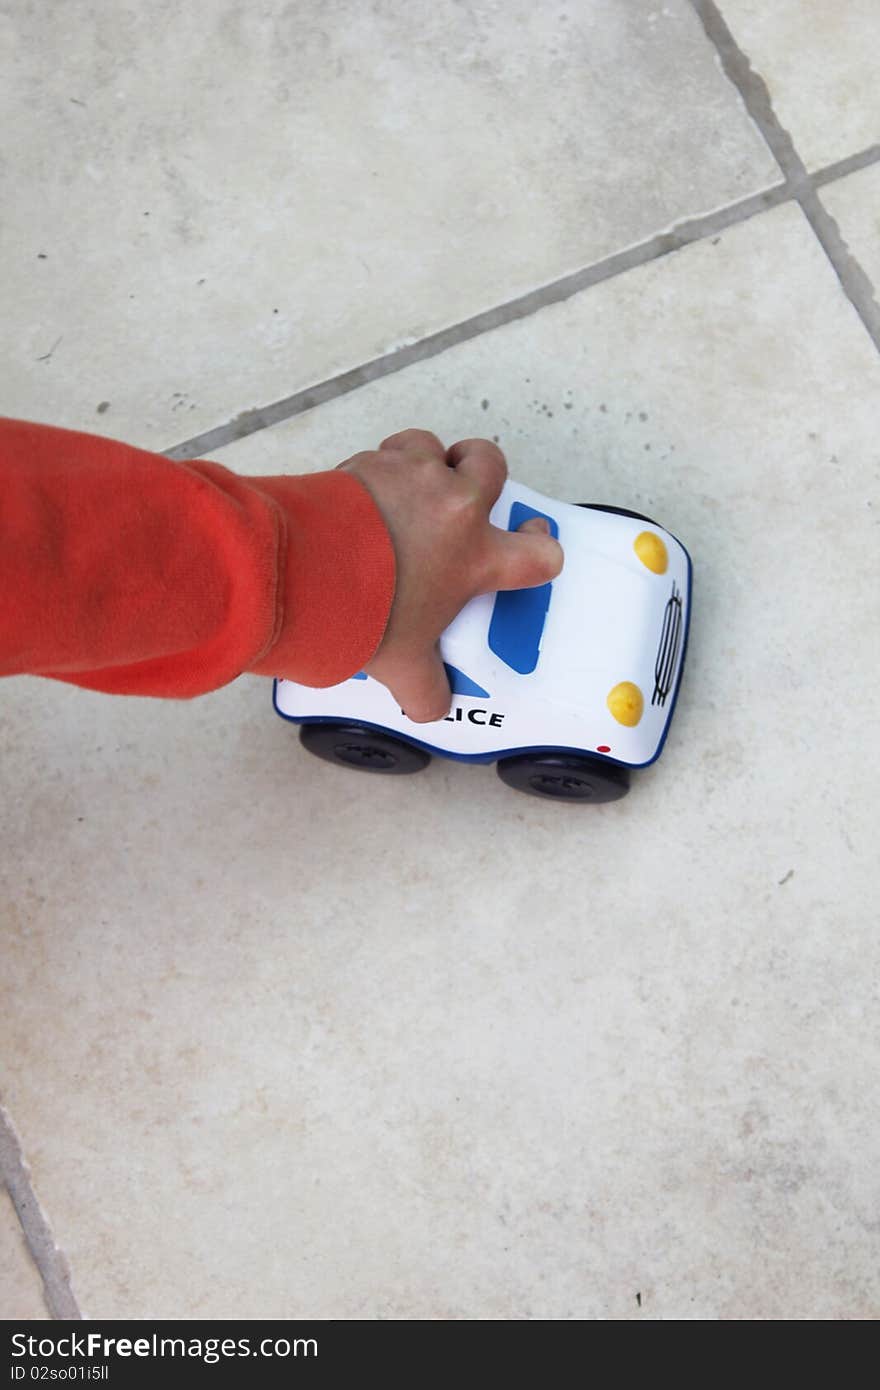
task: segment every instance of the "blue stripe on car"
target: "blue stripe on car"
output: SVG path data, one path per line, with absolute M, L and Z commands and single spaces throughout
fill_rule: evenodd
M 551 597 L 552 583 L 540 587 L 499 592 L 496 597 L 489 629 L 488 646 L 507 666 L 521 674 L 530 674 L 537 666 L 541 638 Z M 515 532 L 524 521 L 534 517 L 545 518 L 549 523 L 552 536 L 558 539 L 558 525 L 552 517 L 517 500 L 512 505 L 507 529 Z

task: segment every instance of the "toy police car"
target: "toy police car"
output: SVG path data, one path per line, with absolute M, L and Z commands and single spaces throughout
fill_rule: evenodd
M 418 725 L 409 721 L 385 686 L 361 672 L 334 687 L 317 689 L 284 680 L 275 681 L 274 704 L 279 715 L 300 725 L 300 740 L 310 752 L 341 765 L 379 773 L 411 773 L 426 767 L 432 754 L 465 762 L 496 763 L 500 778 L 518 791 L 559 799 L 596 802 L 618 799 L 629 789 L 629 770 L 653 763 L 662 751 L 676 701 L 686 649 L 690 612 L 691 560 L 680 542 L 651 519 L 618 507 L 559 502 L 508 479 L 489 516 L 491 524 L 514 531 L 529 517 L 545 517 L 564 551 L 564 568 L 556 580 L 540 587 L 480 595 L 469 602 L 440 637 L 440 648 L 454 696 L 445 719 Z

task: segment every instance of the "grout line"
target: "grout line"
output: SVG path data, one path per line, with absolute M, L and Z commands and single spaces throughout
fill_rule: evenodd
M 72 1290 L 67 1261 L 55 1242 L 50 1226 L 33 1189 L 30 1172 L 24 1157 L 21 1143 L 8 1112 L 0 1104 L 0 1179 L 5 1185 L 19 1219 L 27 1246 L 43 1282 L 45 1302 L 52 1318 L 62 1320 L 82 1320 L 82 1315 Z
M 806 169 L 795 148 L 791 136 L 780 123 L 773 109 L 769 91 L 763 78 L 753 69 L 747 56 L 737 44 L 714 0 L 690 0 L 710 41 L 717 51 L 724 73 L 737 89 L 748 112 L 790 183 L 796 184 L 806 179 Z
M 528 316 L 549 305 L 565 301 L 588 288 L 717 233 L 793 198 L 792 189 L 782 183 L 699 217 L 678 223 L 668 230 L 552 282 L 396 350 L 260 408 L 244 412 L 233 419 L 165 450 L 165 456 L 179 461 L 200 456 L 339 397 L 370 382 L 389 376 L 415 363 L 433 358 L 451 347 Z
M 843 290 L 861 319 L 878 352 L 880 352 L 880 304 L 875 296 L 874 285 L 859 261 L 851 251 L 835 219 L 822 203 L 816 190 L 805 190 L 798 200 L 802 209 L 836 274 Z
M 738 224 L 786 202 L 814 198 L 814 189 L 880 162 L 880 145 L 874 145 L 809 176 L 805 173 L 705 215 L 676 224 L 672 228 L 537 289 L 424 338 L 261 407 L 241 413 L 228 422 L 183 441 L 165 451 L 166 456 L 179 461 L 199 457 L 342 396 L 368 383 L 394 374 L 417 362 L 428 360 L 462 342 L 536 312 L 547 305 L 563 301 L 597 284 Z M 838 275 L 849 274 L 853 280 L 853 292 L 870 296 L 870 283 L 864 275 L 861 283 L 852 268 L 845 272 L 835 265 Z M 817 236 L 815 208 L 810 219 Z M 830 236 L 822 243 L 829 255 Z M 819 221 L 829 216 L 819 207 Z
M 835 220 L 820 202 L 815 188 L 835 177 L 844 177 L 844 172 L 833 174 L 832 170 L 852 172 L 876 161 L 880 154 L 877 145 L 810 178 L 790 136 L 777 118 L 766 82 L 751 66 L 748 56 L 740 48 L 714 0 L 691 0 L 708 38 L 716 49 L 724 72 L 739 92 L 747 110 L 774 155 L 799 206 L 826 254 L 844 293 L 859 316 L 876 349 L 880 352 L 880 310 L 869 278 L 847 245 Z
M 342 396 L 366 384 L 390 376 L 415 363 L 431 359 L 450 348 L 574 296 L 588 288 L 717 233 L 786 202 L 797 201 L 829 259 L 843 289 L 880 352 L 880 309 L 874 299 L 871 282 L 848 248 L 833 218 L 818 200 L 816 189 L 880 162 L 880 144 L 872 146 L 809 175 L 789 135 L 776 117 L 766 84 L 737 44 L 713 0 L 690 0 L 717 52 L 725 75 L 738 90 L 748 112 L 777 160 L 783 175 L 783 182 L 707 214 L 675 224 L 672 228 L 516 298 L 264 406 L 242 412 L 231 420 L 183 441 L 163 452 L 173 460 L 197 458 Z
M 880 162 L 880 144 L 875 144 L 865 150 L 841 160 L 814 173 L 809 180 L 813 188 L 818 188 L 866 168 Z

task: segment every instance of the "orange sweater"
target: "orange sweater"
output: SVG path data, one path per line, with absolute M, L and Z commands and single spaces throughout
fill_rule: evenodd
M 105 438 L 0 417 L 0 675 L 35 673 L 110 693 L 191 698 L 225 684 L 244 672 L 284 676 L 315 687 L 333 685 L 356 673 L 373 655 L 381 642 L 394 594 L 395 564 L 391 540 L 379 510 L 364 485 L 351 474 L 334 470 L 310 475 L 244 478 L 208 460 L 182 463 Z

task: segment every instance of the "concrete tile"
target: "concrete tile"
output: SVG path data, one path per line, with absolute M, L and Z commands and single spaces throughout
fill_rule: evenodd
M 880 303 L 880 166 L 873 166 L 827 186 L 820 191 L 820 199 L 836 220 L 851 251 L 872 282 L 876 299 Z
M 876 78 L 876 56 L 880 46 L 880 9 L 874 0 L 815 0 L 806 8 L 801 0 L 721 0 L 719 7 L 738 44 L 768 85 L 776 115 L 790 134 L 808 169 L 815 170 L 880 142 L 880 90 Z
M 421 0 L 365 6 L 354 1 L 218 5 L 210 0 L 179 6 L 160 0 L 95 9 L 88 0 L 68 0 L 63 26 L 45 6 L 6 7 L 0 17 L 0 106 L 6 198 L 0 240 L 3 289 L 3 413 L 97 431 L 160 449 L 537 286 L 687 218 L 779 182 L 778 169 L 727 82 L 686 0 L 531 4 Z
M 47 1320 L 49 1316 L 43 1298 L 42 1283 L 23 1238 L 20 1223 L 5 1188 L 0 1184 L 0 1320 L 10 1321 L 31 1320 Z
M 875 844 L 877 733 L 865 695 L 876 679 L 876 427 L 880 363 L 800 212 L 788 205 L 228 449 L 219 457 L 243 470 L 324 468 L 404 425 L 423 424 L 447 438 L 499 434 L 515 476 L 561 498 L 618 502 L 653 514 L 684 539 L 695 559 L 695 613 L 688 669 L 667 750 L 624 800 L 604 807 L 563 807 L 511 793 L 490 770 L 437 762 L 413 779 L 372 779 L 312 760 L 269 708 L 269 683 L 250 677 L 193 704 L 125 701 L 23 679 L 4 686 L 0 732 L 9 1004 L 0 1017 L 0 1083 L 29 1137 L 29 1160 L 89 1316 L 426 1318 L 861 1318 L 878 1314 L 876 1220 L 880 1143 Z

